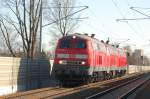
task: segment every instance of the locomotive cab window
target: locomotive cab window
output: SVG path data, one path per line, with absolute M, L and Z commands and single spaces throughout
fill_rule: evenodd
M 60 44 L 60 48 L 70 48 L 70 42 L 71 44 L 70 40 L 61 40 Z
M 61 40 L 60 44 L 60 48 L 82 48 L 83 49 L 84 48 L 85 50 L 86 46 L 86 42 L 83 40 L 75 40 L 67 39 L 63 39 L 65 40 Z
M 84 41 L 80 40 L 76 42 L 75 41 L 74 47 L 77 48 L 86 48 L 86 43 Z

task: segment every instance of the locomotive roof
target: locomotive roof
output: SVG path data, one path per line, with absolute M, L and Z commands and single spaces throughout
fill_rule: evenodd
M 74 34 L 68 35 L 68 37 L 71 36 L 69 37 L 75 36 L 80 37 L 78 38 L 89 40 L 97 42 L 102 42 L 100 43 L 107 44 L 105 43 L 104 43 L 99 40 L 95 38 L 93 38 L 90 36 L 83 34 L 76 33 Z M 109 45 L 108 43 L 107 45 Z
M 117 48 L 109 44 L 104 43 L 106 42 L 101 42 L 101 41 L 95 38 L 93 38 L 90 36 L 84 34 L 74 33 L 76 34 L 71 34 L 64 37 L 63 38 L 63 39 L 68 39 L 73 37 L 74 36 L 75 36 L 81 39 L 89 40 L 93 41 L 104 44 L 106 46 L 111 47 L 109 48 L 114 48 L 120 50 L 124 51 L 123 50 L 122 48 Z M 62 38 L 61 38 L 61 39 L 62 39 Z
M 73 38 L 71 37 L 75 36 L 82 39 L 89 40 L 97 42 L 102 43 L 107 46 L 111 46 L 114 47 L 112 45 L 108 44 L 104 43 L 106 42 L 101 42 L 101 41 L 95 38 L 93 38 L 90 36 L 84 34 L 74 33 L 76 34 L 71 34 L 67 36 L 63 37 L 64 38 L 68 39 L 66 38 Z
M 89 36 L 83 34 L 75 33 L 76 34 L 71 34 L 66 36 L 60 39 L 68 39 L 74 37 L 72 36 L 76 36 L 77 38 L 89 40 L 93 39 Z
M 64 37 L 62 37 L 67 39 L 68 38 L 73 38 L 71 37 L 75 36 L 81 39 L 89 40 L 99 42 L 103 43 L 101 41 L 93 37 L 93 38 L 90 36 L 84 34 L 74 33 L 76 34 L 71 34 Z

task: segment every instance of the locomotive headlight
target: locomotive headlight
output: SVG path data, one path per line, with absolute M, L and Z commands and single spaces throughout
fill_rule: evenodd
M 59 60 L 59 62 L 57 63 L 62 64 L 66 64 L 66 60 Z
M 61 60 L 60 59 L 59 64 L 62 64 L 64 62 Z
M 75 36 L 71 37 L 74 39 L 77 37 Z
M 84 64 L 87 62 L 83 61 L 81 63 L 82 65 L 86 65 Z

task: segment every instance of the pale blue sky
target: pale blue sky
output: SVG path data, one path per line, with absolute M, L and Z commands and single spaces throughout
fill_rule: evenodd
M 74 31 L 76 32 L 83 33 L 87 33 L 92 34 L 92 33 L 96 34 L 96 38 L 101 40 L 101 39 L 105 40 L 109 37 L 111 42 L 113 43 L 116 42 L 121 42 L 125 40 L 130 39 L 130 41 L 124 43 L 123 42 L 121 46 L 124 46 L 128 44 L 132 45 L 136 45 L 137 46 L 132 46 L 132 48 L 139 48 L 144 49 L 145 53 L 148 53 L 148 51 L 150 56 L 150 31 L 150 19 L 148 20 L 142 20 L 123 22 L 117 22 L 116 19 L 129 18 L 146 18 L 146 16 L 144 16 L 130 9 L 130 7 L 139 7 L 150 8 L 150 0 L 77 0 L 76 5 L 77 6 L 88 6 L 89 8 L 85 10 L 80 13 L 81 17 L 88 17 L 88 19 L 85 19 L 79 23 L 79 27 Z M 43 32 L 44 34 L 46 31 L 46 35 L 43 35 L 43 43 L 47 44 L 45 45 L 47 46 L 51 46 L 48 44 L 50 40 L 51 41 L 49 30 L 50 27 L 46 27 L 48 28 L 43 28 Z M 146 14 L 150 16 L 150 9 L 137 9 L 137 10 L 145 13 Z M 0 9 L 0 12 L 3 13 L 8 13 L 6 9 Z
M 146 18 L 146 16 L 144 16 L 130 9 L 130 7 L 139 7 L 150 8 L 150 1 L 146 0 L 78 0 L 77 6 L 78 5 L 86 5 L 90 7 L 87 10 L 83 11 L 82 16 L 90 17 L 89 18 L 84 20 L 80 25 L 80 26 L 77 31 L 77 32 L 86 33 L 94 33 L 96 34 L 96 38 L 105 40 L 109 37 L 112 42 L 121 42 L 127 39 L 129 39 L 131 40 L 123 44 L 122 42 L 122 46 L 123 46 L 127 44 L 135 45 L 137 45 L 132 47 L 135 48 L 144 48 L 146 54 L 150 49 L 150 27 L 149 29 L 150 23 L 150 19 L 148 20 L 142 20 L 123 22 L 117 22 L 116 19 L 129 18 Z M 137 10 L 143 12 L 148 15 L 150 16 L 150 9 L 141 9 L 137 8 Z

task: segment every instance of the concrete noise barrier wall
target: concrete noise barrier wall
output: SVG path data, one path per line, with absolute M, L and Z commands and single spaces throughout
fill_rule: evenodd
M 47 59 L 36 59 L 30 60 L 32 59 L 27 59 L 8 57 L 0 57 L 0 95 L 4 94 L 13 93 L 17 91 L 22 91 L 34 89 L 39 88 L 46 86 L 46 84 L 44 84 L 44 82 L 50 80 L 50 70 L 51 72 L 50 61 Z

